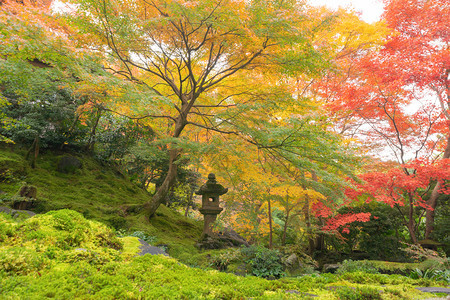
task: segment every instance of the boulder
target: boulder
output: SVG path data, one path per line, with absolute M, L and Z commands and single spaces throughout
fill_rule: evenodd
M 0 206 L 0 212 L 2 212 L 6 213 L 10 215 L 14 218 L 20 218 L 21 216 L 25 216 L 25 218 L 31 217 L 37 214 L 33 212 L 28 210 L 21 210 L 13 209 L 9 207 L 5 206 Z
M 339 264 L 324 264 L 323 267 L 323 272 L 326 273 L 334 273 L 343 265 Z
M 207 234 L 203 234 L 202 239 L 195 245 L 201 249 L 221 249 L 233 247 L 237 247 L 244 246 L 248 247 L 249 243 L 245 239 L 232 229 L 225 229 L 225 230 L 213 235 Z
M 241 245 L 248 247 L 250 246 L 248 242 L 241 236 L 231 228 L 228 228 L 218 233 L 218 238 L 227 244 L 231 246 L 243 246 Z
M 70 174 L 74 173 L 77 169 L 81 169 L 82 165 L 81 161 L 77 158 L 73 156 L 67 155 L 61 157 L 57 165 L 57 171 L 61 173 Z
M 26 198 L 35 199 L 37 198 L 37 189 L 35 186 L 29 185 L 24 185 L 20 188 L 19 192 L 19 196 L 22 197 Z

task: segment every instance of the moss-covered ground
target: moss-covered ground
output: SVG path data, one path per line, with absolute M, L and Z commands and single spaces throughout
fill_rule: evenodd
M 420 299 L 428 296 L 414 287 L 440 284 L 427 279 L 415 280 L 397 275 L 386 275 L 357 272 L 338 275 L 328 274 L 276 280 L 268 280 L 250 276 L 243 277 L 211 270 L 189 267 L 173 258 L 149 255 L 137 256 L 139 243 L 135 237 L 118 238 L 113 230 L 102 223 L 88 220 L 73 210 L 65 209 L 38 215 L 23 221 L 18 222 L 4 213 L 0 214 L 0 276 L 1 280 L 0 293 L 3 299 L 45 298 L 68 299 L 80 298 L 85 299 L 247 299 L 307 299 L 315 295 L 314 299 L 349 299 L 344 295 L 360 293 L 362 298 L 355 299 Z
M 142 211 L 142 205 L 150 199 L 151 195 L 131 182 L 117 166 L 102 165 L 90 156 L 78 154 L 70 154 L 82 160 L 82 168 L 70 174 L 61 173 L 57 171 L 58 160 L 67 153 L 44 152 L 40 154 L 37 161 L 36 168 L 31 168 L 29 162 L 25 161 L 26 150 L 11 146 L 2 145 L 0 149 L 0 205 L 7 205 L 17 199 L 17 194 L 22 184 L 30 184 L 36 186 L 38 203 L 34 211 L 43 212 L 61 209 L 70 209 L 82 213 L 86 218 L 99 221 L 117 229 L 127 232 L 141 231 L 149 236 L 155 237 L 154 244 L 165 244 L 171 256 L 183 258 L 189 263 L 193 255 L 199 254 L 194 245 L 201 234 L 202 226 L 201 222 L 186 218 L 162 205 L 158 210 L 155 216 L 149 220 L 147 215 Z
M 38 205 L 36 209 L 41 213 L 31 218 L 15 219 L 4 213 L 0 213 L 0 299 L 7 299 L 173 299 L 426 299 L 437 295 L 422 293 L 414 288 L 421 286 L 444 286 L 446 283 L 423 279 L 416 280 L 398 275 L 371 274 L 362 272 L 338 274 L 319 274 L 270 280 L 249 276 L 238 276 L 206 268 L 205 257 L 214 256 L 214 251 L 198 251 L 194 245 L 201 232 L 201 223 L 182 216 L 165 207 L 161 207 L 155 217 L 149 220 L 139 208 L 151 195 L 133 185 L 127 178 L 114 168 L 103 166 L 90 157 L 78 156 L 83 161 L 83 168 L 72 174 L 64 174 L 56 172 L 56 163 L 62 154 L 44 153 L 40 156 L 35 170 L 30 168 L 24 159 L 25 151 L 2 149 L 0 153 L 0 185 L 2 205 L 10 204 L 18 199 L 16 193 L 24 182 L 36 186 L 38 190 Z M 137 257 L 140 245 L 136 237 L 122 236 L 113 227 L 120 228 L 129 233 L 140 231 L 155 238 L 155 244 L 166 244 L 171 257 L 146 255 Z

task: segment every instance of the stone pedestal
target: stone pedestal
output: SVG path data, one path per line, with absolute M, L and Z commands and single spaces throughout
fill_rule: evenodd
M 212 232 L 211 226 L 216 220 L 218 214 L 224 209 L 219 207 L 220 208 L 200 208 L 199 210 L 204 216 L 204 226 L 202 235 L 206 234 L 212 236 L 213 234 L 213 230 Z
M 206 236 L 214 236 L 211 226 L 215 221 L 217 219 L 217 215 L 224 209 L 219 206 L 219 196 L 224 194 L 229 190 L 216 182 L 215 174 L 208 174 L 208 181 L 203 185 L 200 188 L 195 194 L 202 195 L 202 206 L 199 210 L 204 216 L 204 227 L 202 235 L 202 239 Z

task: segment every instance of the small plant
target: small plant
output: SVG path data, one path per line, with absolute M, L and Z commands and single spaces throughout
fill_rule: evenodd
M 241 251 L 244 257 L 244 261 L 249 265 L 251 269 L 251 273 L 256 276 L 266 278 L 281 278 L 284 274 L 284 267 L 281 259 L 281 255 L 279 251 L 275 250 L 268 249 L 264 247 L 260 246 L 253 246 L 246 248 L 242 248 Z
M 405 251 L 409 256 L 418 262 L 427 261 L 431 262 L 429 263 L 434 263 L 438 266 L 447 267 L 449 266 L 449 260 L 444 256 L 439 255 L 439 253 L 430 249 L 428 249 L 424 248 L 419 245 L 417 245 L 404 243 L 407 247 L 401 250 Z
M 155 244 L 157 240 L 158 239 L 154 236 L 147 235 L 145 232 L 141 231 L 135 231 L 131 233 L 130 236 L 136 237 L 143 240 L 149 244 Z
M 427 269 L 424 271 L 418 268 L 417 268 L 410 273 L 410 278 L 415 279 L 421 279 L 421 278 L 437 280 L 442 281 L 446 281 L 444 282 L 450 283 L 450 270 L 441 270 Z
M 228 267 L 229 264 L 233 261 L 237 259 L 240 253 L 236 250 L 234 249 L 230 249 L 225 252 L 216 255 L 212 255 L 210 265 L 220 271 L 226 271 Z
M 0 170 L 0 182 L 9 183 L 13 182 L 15 178 L 14 177 L 12 171 L 8 169 L 4 170 Z

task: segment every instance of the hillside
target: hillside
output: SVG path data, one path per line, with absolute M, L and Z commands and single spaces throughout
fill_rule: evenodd
M 135 232 L 142 232 L 153 240 L 155 244 L 165 245 L 170 255 L 182 259 L 189 263 L 189 259 L 198 252 L 194 245 L 196 241 L 201 235 L 202 223 L 182 216 L 162 205 L 155 216 L 150 221 L 142 211 L 141 205 L 149 200 L 150 194 L 135 185 L 122 173 L 115 167 L 101 164 L 91 157 L 85 155 L 71 154 L 79 159 L 82 163 L 82 167 L 68 174 L 57 172 L 57 165 L 61 158 L 70 154 L 48 152 L 40 154 L 35 169 L 29 167 L 29 163 L 25 160 L 26 150 L 10 146 L 0 148 L 0 201 L 5 205 L 12 204 L 16 201 L 20 201 L 17 195 L 20 188 L 24 183 L 37 187 L 37 202 L 32 210 L 39 213 L 43 213 L 51 210 L 70 209 L 79 212 L 86 218 L 99 221 L 118 230 L 130 233 Z
M 268 280 L 251 276 L 243 277 L 216 271 L 189 267 L 172 258 L 159 255 L 151 255 L 137 256 L 139 243 L 136 237 L 128 237 L 118 238 L 113 231 L 102 223 L 88 220 L 73 210 L 64 209 L 37 215 L 20 222 L 0 212 L 0 278 L 2 283 L 0 290 L 3 299 L 45 298 L 68 299 L 246 299 L 413 299 L 425 298 L 425 294 L 415 289 L 419 285 L 429 285 L 435 282 L 428 279 L 415 280 L 397 275 L 370 274 L 361 272 L 349 273 L 338 276 L 334 274 L 314 275 L 276 280 Z

